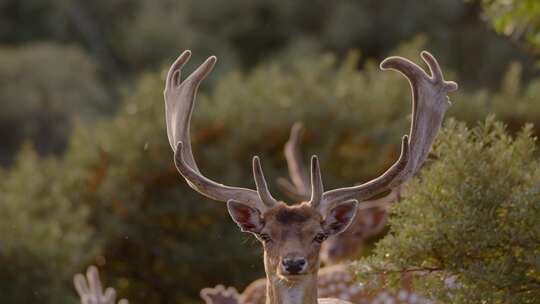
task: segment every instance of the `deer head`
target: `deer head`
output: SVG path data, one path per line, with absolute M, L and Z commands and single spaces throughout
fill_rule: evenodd
M 413 89 L 413 116 L 410 134 L 402 137 L 400 156 L 397 161 L 380 176 L 363 184 L 326 191 L 324 190 L 318 158 L 314 155 L 311 159 L 310 188 L 310 198 L 293 207 L 276 200 L 269 191 L 258 157 L 253 157 L 253 174 L 256 190 L 223 185 L 204 176 L 198 168 L 192 154 L 189 129 L 196 93 L 200 83 L 212 69 L 216 61 L 214 56 L 209 58 L 182 82 L 180 71 L 191 55 L 190 51 L 184 51 L 169 70 L 164 91 L 166 111 L 167 134 L 173 151 L 176 168 L 194 190 L 203 195 L 218 201 L 226 202 L 230 215 L 243 231 L 254 234 L 263 244 L 265 265 L 269 284 L 268 295 L 270 303 L 281 303 L 289 301 L 307 303 L 316 302 L 316 276 L 319 266 L 320 246 L 327 237 L 344 231 L 354 218 L 359 203 L 376 195 L 393 189 L 406 181 L 425 159 L 449 104 L 446 93 L 457 89 L 456 83 L 444 81 L 441 70 L 433 57 L 424 51 L 422 56 L 431 69 L 431 77 L 414 63 L 399 57 L 388 58 L 380 65 L 384 69 L 395 69 L 403 73 L 409 80 Z
M 253 233 L 263 244 L 265 255 L 265 269 L 267 274 L 276 275 L 282 279 L 291 279 L 296 275 L 316 274 L 319 268 L 319 258 L 320 246 L 327 237 L 342 232 L 350 223 L 356 213 L 357 201 L 353 200 L 341 202 L 332 207 L 325 213 L 318 210 L 314 205 L 313 200 L 293 206 L 289 206 L 281 202 L 275 202 L 272 208 L 261 214 L 259 210 L 235 201 L 228 201 L 229 212 L 233 219 L 240 227 L 242 231 Z M 255 160 L 255 174 L 261 178 L 257 183 L 257 188 L 260 189 L 259 185 L 264 182 L 257 157 Z M 318 171 L 318 164 L 317 159 L 313 158 L 314 170 Z
M 362 247 L 365 240 L 380 233 L 384 229 L 388 213 L 388 207 L 400 198 L 400 187 L 396 187 L 388 194 L 381 198 L 362 202 L 352 222 L 345 231 L 337 235 L 329 237 L 323 244 L 321 248 L 321 261 L 325 266 L 332 265 L 356 258 Z M 302 157 L 301 147 L 300 143 L 304 129 L 302 123 L 296 122 L 291 129 L 289 138 L 284 147 L 284 153 L 287 163 L 290 181 L 285 178 L 278 178 L 277 183 L 281 190 L 292 199 L 298 201 L 304 201 L 308 199 L 311 194 L 310 183 L 308 171 L 303 164 Z

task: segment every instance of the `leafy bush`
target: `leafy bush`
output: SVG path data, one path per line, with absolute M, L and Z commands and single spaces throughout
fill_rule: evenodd
M 370 57 L 381 57 L 400 43 L 420 34 L 426 34 L 431 43 L 430 49 L 446 56 L 467 84 L 495 84 L 508 61 L 518 58 L 525 59 L 508 41 L 497 36 L 487 29 L 480 17 L 480 7 L 461 1 L 434 0 L 424 3 L 412 0 L 397 1 L 383 0 L 372 3 L 368 1 L 342 1 L 234 0 L 218 2 L 211 0 L 190 0 L 184 1 L 162 0 L 149 1 L 137 0 L 96 1 L 32 0 L 3 0 L 0 13 L 0 41 L 13 44 L 46 40 L 74 44 L 86 49 L 103 68 L 102 72 L 122 78 L 130 78 L 170 58 L 179 49 L 191 48 L 200 52 L 207 51 L 218 52 L 223 59 L 249 67 L 265 61 L 277 52 L 309 45 L 301 51 L 315 52 L 331 50 L 342 55 L 352 48 L 360 48 Z
M 533 123 L 533 133 L 536 135 L 540 134 L 540 103 L 538 103 L 540 96 L 540 78 L 534 78 L 528 81 L 524 81 L 521 64 L 514 62 L 509 65 L 498 90 L 492 90 L 482 89 L 475 91 L 460 90 L 452 99 L 454 101 L 453 105 L 450 109 L 449 114 L 471 125 L 483 120 L 490 114 L 496 114 L 498 118 L 507 124 L 510 132 L 514 133 L 519 131 L 525 123 Z
M 481 0 L 485 13 L 497 32 L 509 36 L 513 39 L 520 40 L 524 40 L 538 56 L 540 52 L 540 4 L 534 0 L 507 0 L 503 1 L 499 0 Z
M 3 172 L 0 187 L 0 260 L 3 266 L 0 270 L 0 294 L 4 303 L 30 303 L 34 302 L 55 303 L 64 303 L 75 298 L 71 291 L 69 278 L 96 254 L 97 243 L 91 242 L 95 232 L 88 222 L 89 208 L 79 203 L 82 198 L 79 190 L 85 186 L 80 167 L 67 168 L 57 160 L 40 158 L 29 145 L 26 145 L 18 156 L 14 166 L 9 172 Z
M 2 106 L 0 113 L 0 136 L 5 139 L 0 150 L 0 163 L 5 164 L 10 162 L 14 151 L 18 149 L 24 139 L 31 139 L 41 153 L 61 152 L 65 147 L 71 124 L 74 119 L 91 117 L 102 111 L 108 103 L 107 94 L 96 74 L 96 67 L 92 59 L 79 49 L 75 47 L 68 47 L 45 43 L 15 47 L 8 47 L 0 48 L 0 102 Z
M 438 138 L 433 154 L 437 160 L 416 180 L 408 186 L 406 199 L 394 206 L 390 222 L 390 233 L 376 245 L 375 255 L 358 264 L 358 271 L 367 282 L 376 282 L 372 274 L 387 273 L 388 283 L 395 282 L 401 273 L 415 273 L 415 285 L 427 295 L 444 303 L 536 303 L 540 295 L 540 268 L 538 258 L 540 251 L 540 208 L 537 203 L 540 198 L 540 165 L 534 155 L 536 144 L 531 125 L 526 126 L 513 139 L 507 132 L 504 125 L 490 117 L 483 123 L 469 130 L 465 124 L 450 120 Z M 448 285 L 448 278 L 456 282 Z

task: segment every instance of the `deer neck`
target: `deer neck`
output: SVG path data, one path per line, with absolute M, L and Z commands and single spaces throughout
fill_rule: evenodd
M 267 268 L 266 271 L 267 281 L 266 300 L 266 304 L 317 304 L 318 295 L 317 290 L 318 278 L 316 273 L 303 275 L 293 280 L 286 280 Z
M 287 281 L 275 275 L 269 275 L 267 278 L 267 291 L 266 304 L 317 304 L 317 300 L 318 296 L 317 291 L 317 275 L 310 275 L 302 276 L 302 278 L 294 281 Z

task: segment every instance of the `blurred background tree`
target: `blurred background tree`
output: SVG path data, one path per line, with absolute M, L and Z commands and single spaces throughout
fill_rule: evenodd
M 148 70 L 154 70 L 173 59 L 183 49 L 193 49 L 196 61 L 214 52 L 221 60 L 216 74 L 238 67 L 249 70 L 256 63 L 279 58 L 291 58 L 328 51 L 344 56 L 351 49 L 361 49 L 365 58 L 382 58 L 402 42 L 423 33 L 429 42 L 429 48 L 454 69 L 465 87 L 496 87 L 509 61 L 523 61 L 525 80 L 537 72 L 530 68 L 531 60 L 509 41 L 497 36 L 480 20 L 481 10 L 479 5 L 457 1 L 436 0 L 425 3 L 409 0 L 398 3 L 394 1 L 296 1 L 292 3 L 286 0 L 266 1 L 237 0 L 222 2 L 207 0 L 106 1 L 26 0 L 5 0 L 0 3 L 0 47 L 20 47 L 31 49 L 36 41 L 79 49 L 94 64 L 95 69 L 72 69 L 68 75 L 76 82 L 82 82 L 88 77 L 97 80 L 109 97 L 102 99 L 102 114 L 111 115 L 116 111 L 123 89 L 132 87 L 141 73 Z M 23 138 L 30 138 L 29 134 L 22 133 L 7 142 L 0 153 L 4 165 L 9 165 Z M 58 138 L 58 144 L 34 143 L 38 151 L 61 153 L 70 128 L 67 124 L 63 138 Z M 47 131 L 47 117 L 37 124 L 46 136 L 58 130 Z M 33 75 L 48 74 L 50 68 L 42 67 L 33 69 Z M 5 54 L 7 60 L 16 66 L 24 60 Z M 44 59 L 42 65 L 49 63 L 60 69 L 72 63 L 58 64 Z M 2 82 L 16 83 L 16 77 L 6 75 Z M 2 97 L 2 103 L 18 104 L 7 97 Z M 38 90 L 38 84 L 29 83 L 29 91 Z M 52 78 L 49 85 L 64 81 Z
M 7 165 L 13 160 L 13 156 L 24 140 L 31 140 L 41 154 L 59 153 L 64 151 L 70 131 L 71 122 L 77 118 L 84 119 L 88 122 L 96 118 L 110 102 L 109 97 L 103 85 L 96 74 L 96 64 L 84 51 L 76 47 L 64 46 L 51 43 L 33 43 L 22 46 L 0 48 L 0 99 L 2 103 L 2 110 L 0 114 L 0 135 L 4 140 L 0 152 L 0 164 Z
M 205 83 L 194 116 L 193 140 L 196 157 L 204 173 L 226 183 L 253 187 L 249 160 L 254 153 L 262 156 L 267 173 L 273 178 L 287 174 L 282 149 L 292 124 L 301 119 L 306 125 L 305 152 L 321 155 L 327 187 L 355 183 L 377 175 L 397 157 L 400 136 L 407 131 L 410 96 L 408 84 L 399 74 L 378 71 L 378 62 L 386 55 L 401 55 L 417 61 L 421 49 L 433 50 L 443 65 L 453 68 L 447 78 L 458 80 L 462 89 L 451 97 L 454 103 L 449 114 L 472 125 L 492 112 L 508 123 L 510 132 L 519 131 L 524 123 L 540 121 L 540 83 L 531 56 L 503 37 L 499 37 L 481 19 L 481 5 L 454 1 L 309 1 L 189 0 L 125 1 L 7 0 L 0 2 L 0 132 L 4 140 L 0 148 L 0 252 L 0 260 L 7 266 L 0 270 L 0 301 L 8 303 L 75 303 L 71 277 L 91 263 L 99 265 L 107 283 L 135 303 L 199 303 L 198 289 L 219 283 L 241 287 L 262 274 L 260 251 L 250 238 L 237 232 L 223 205 L 205 199 L 192 192 L 178 176 L 172 162 L 172 154 L 165 135 L 162 91 L 164 70 L 181 50 L 189 48 L 195 52 L 187 71 L 211 53 L 219 56 L 218 68 Z

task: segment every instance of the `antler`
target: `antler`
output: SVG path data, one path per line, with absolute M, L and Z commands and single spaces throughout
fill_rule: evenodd
M 74 284 L 77 291 L 79 295 L 81 300 L 81 304 L 116 304 L 116 291 L 112 288 L 107 288 L 103 294 L 102 284 L 100 280 L 98 271 L 96 267 L 92 265 L 87 269 L 86 277 L 82 274 L 76 274 L 74 277 Z M 117 304 L 128 304 L 129 302 L 125 299 L 121 299 Z
M 291 129 L 290 136 L 284 148 L 284 152 L 286 159 L 289 173 L 292 183 L 284 178 L 278 178 L 277 182 L 282 191 L 292 199 L 299 201 L 307 201 L 310 197 L 310 181 L 308 175 L 307 170 L 303 164 L 302 155 L 300 148 L 300 140 L 304 130 L 302 123 L 296 122 Z
M 381 62 L 381 69 L 395 69 L 408 78 L 412 91 L 412 120 L 409 135 L 403 136 L 400 157 L 390 168 L 377 178 L 357 186 L 347 187 L 324 192 L 318 160 L 316 156 L 312 158 L 311 173 L 311 205 L 324 212 L 335 203 L 350 200 L 364 201 L 379 193 L 395 188 L 415 174 L 425 160 L 445 114 L 450 104 L 446 94 L 457 89 L 457 83 L 444 80 L 440 67 L 432 55 L 425 51 L 420 54 L 431 70 L 431 76 L 416 64 L 401 57 L 390 57 Z M 200 83 L 212 69 L 216 61 L 214 56 L 209 58 L 183 82 L 180 81 L 180 70 L 192 54 L 186 50 L 171 67 L 167 76 L 165 92 L 167 130 L 170 143 L 175 153 L 175 165 L 191 187 L 200 193 L 213 199 L 223 201 L 233 200 L 245 203 L 262 210 L 272 207 L 276 202 L 269 192 L 258 158 L 253 158 L 253 170 L 257 191 L 249 189 L 226 186 L 212 181 L 201 174 L 193 158 L 189 133 L 189 128 L 196 92 Z M 287 160 L 294 160 L 298 165 L 291 170 L 291 176 L 300 194 L 306 194 L 307 178 L 303 176 L 298 153 L 294 143 L 298 143 L 298 133 L 302 130 L 297 127 L 293 131 L 290 147 L 286 149 Z
M 401 72 L 409 81 L 412 91 L 412 119 L 409 137 L 405 135 L 402 140 L 401 154 L 397 161 L 388 170 L 378 177 L 363 184 L 351 187 L 341 188 L 325 192 L 322 196 L 320 208 L 324 209 L 337 202 L 353 199 L 363 201 L 377 194 L 396 187 L 414 175 L 425 160 L 428 154 L 435 137 L 442 123 L 443 118 L 450 104 L 446 93 L 457 90 L 457 84 L 452 81 L 445 81 L 440 67 L 435 58 L 426 51 L 422 51 L 421 56 L 428 66 L 431 72 L 431 76 L 427 75 L 424 70 L 414 63 L 402 57 L 390 57 L 384 60 L 379 67 L 383 70 L 391 69 Z
M 176 167 L 192 188 L 203 195 L 216 200 L 225 202 L 232 200 L 248 204 L 260 210 L 264 210 L 272 206 L 275 202 L 269 193 L 257 157 L 253 161 L 253 169 L 258 191 L 243 188 L 226 186 L 213 181 L 201 174 L 197 166 L 192 153 L 190 134 L 190 123 L 196 94 L 200 84 L 213 68 L 217 60 L 215 56 L 211 56 L 183 81 L 181 81 L 181 70 L 191 56 L 191 51 L 184 51 L 172 65 L 167 75 L 166 84 L 164 92 L 167 130 L 170 145 L 175 153 L 174 157 Z

